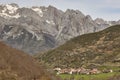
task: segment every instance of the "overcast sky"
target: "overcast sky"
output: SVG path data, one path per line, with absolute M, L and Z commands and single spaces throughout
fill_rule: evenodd
M 0 0 L 0 3 L 3 4 L 16 3 L 20 5 L 21 6 L 28 6 L 26 7 L 35 6 L 46 6 L 50 5 L 54 6 L 59 9 L 64 10 L 64 11 L 69 8 L 70 9 L 75 9 L 75 10 L 77 9 L 81 11 L 86 15 L 88 15 L 88 14 L 92 16 L 93 20 L 94 19 L 98 17 L 102 18 L 106 20 L 119 20 L 120 18 L 120 0 Z

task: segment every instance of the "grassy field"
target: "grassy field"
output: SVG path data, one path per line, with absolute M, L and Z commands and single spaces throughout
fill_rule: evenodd
M 107 79 L 116 75 L 120 75 L 120 73 L 116 73 L 114 72 L 112 73 L 104 73 L 93 75 L 76 75 L 78 74 L 74 75 L 64 74 L 58 75 L 64 80 L 65 79 L 69 80 L 69 79 L 74 77 L 75 79 L 76 80 L 107 80 Z

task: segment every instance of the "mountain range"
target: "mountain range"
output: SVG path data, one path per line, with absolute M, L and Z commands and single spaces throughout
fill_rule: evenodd
M 7 5 L 1 4 L 0 7 L 0 40 L 13 47 L 28 53 L 31 54 L 37 53 L 41 51 L 47 51 L 51 49 L 59 46 L 63 44 L 72 38 L 76 37 L 80 35 L 89 33 L 96 32 L 100 31 L 113 25 L 120 24 L 120 20 L 118 21 L 106 21 L 100 18 L 93 20 L 90 15 L 85 15 L 81 12 L 78 10 L 67 9 L 66 11 L 63 11 L 56 8 L 52 6 L 44 7 L 45 6 L 37 7 L 39 6 L 34 6 L 30 8 L 24 7 L 19 7 L 17 4 L 13 3 L 11 4 L 5 4 Z

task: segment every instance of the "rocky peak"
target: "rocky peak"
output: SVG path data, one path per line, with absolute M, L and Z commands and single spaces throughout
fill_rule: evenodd
M 86 18 L 87 19 L 90 21 L 93 21 L 92 17 L 89 15 L 87 15 Z
M 15 3 L 10 3 L 12 4 L 8 4 L 14 7 L 20 8 L 19 7 L 19 5 Z
M 105 24 L 107 22 L 105 21 L 101 18 L 96 18 L 94 21 L 98 24 Z
M 0 8 L 0 16 L 4 17 L 5 18 L 19 18 L 20 16 L 18 12 L 17 14 L 17 10 L 19 9 L 19 6 L 17 4 L 13 3 L 11 4 L 1 5 Z
M 119 23 L 117 24 L 120 24 L 120 20 L 116 21 Z
M 69 9 L 68 9 L 64 12 L 67 14 L 74 15 L 78 15 L 85 16 L 83 13 L 77 10 Z

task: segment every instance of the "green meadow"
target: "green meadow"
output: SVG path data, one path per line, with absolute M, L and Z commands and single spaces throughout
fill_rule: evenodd
M 74 78 L 74 80 L 107 80 L 112 77 L 115 76 L 120 75 L 120 72 L 115 72 L 111 73 L 103 73 L 92 75 L 80 75 L 76 74 L 72 75 L 68 74 L 64 74 L 58 75 L 64 80 L 70 80 Z

